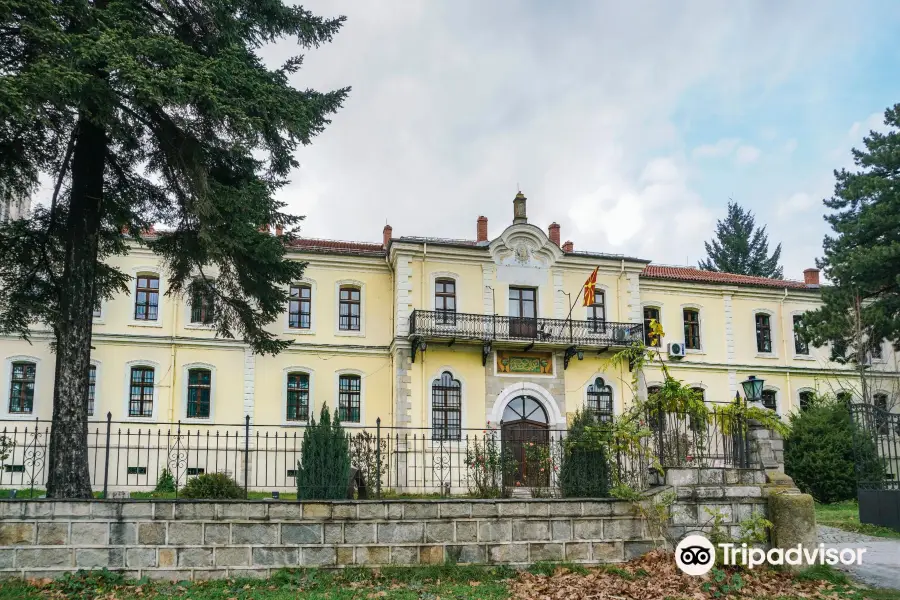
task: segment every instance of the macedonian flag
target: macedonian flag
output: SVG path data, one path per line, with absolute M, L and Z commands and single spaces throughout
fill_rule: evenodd
M 595 289 L 599 267 L 596 267 L 586 281 L 583 288 L 583 306 L 590 306 L 594 304 L 595 300 Z

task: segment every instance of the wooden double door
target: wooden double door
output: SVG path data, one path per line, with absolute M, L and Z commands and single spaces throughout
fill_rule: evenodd
M 550 482 L 551 460 L 548 414 L 539 401 L 529 396 L 519 396 L 510 401 L 504 412 L 501 433 L 501 441 L 504 457 L 504 485 L 508 487 L 548 487 Z

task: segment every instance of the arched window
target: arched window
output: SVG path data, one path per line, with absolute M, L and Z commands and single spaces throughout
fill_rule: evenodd
M 190 369 L 188 372 L 187 418 L 194 418 L 205 419 L 210 417 L 211 389 L 211 371 L 207 369 Z
M 587 410 L 594 415 L 601 422 L 611 422 L 613 414 L 613 404 L 612 389 L 602 378 L 598 377 L 587 387 Z
M 32 362 L 13 362 L 11 366 L 11 377 L 9 401 L 8 407 L 11 414 L 30 414 L 33 410 L 36 374 L 36 364 Z
M 286 421 L 308 421 L 309 417 L 309 374 L 301 372 L 293 372 L 287 374 L 287 396 Z
M 763 390 L 761 397 L 762 404 L 765 408 L 770 409 L 774 411 L 777 410 L 777 394 L 775 390 Z
M 814 397 L 814 392 L 809 390 L 806 390 L 799 392 L 799 407 L 802 412 L 808 409 L 813 401 Z
M 703 388 L 699 387 L 695 387 L 690 389 L 697 395 L 700 400 L 705 401 L 705 391 Z
M 446 371 L 432 383 L 432 417 L 433 439 L 438 440 L 461 440 L 461 384 L 450 372 Z
M 531 421 L 536 423 L 547 424 L 549 421 L 547 414 L 541 403 L 529 396 L 518 396 L 509 402 L 504 410 L 502 417 L 503 423 L 509 423 L 519 421 Z
M 651 412 L 647 415 L 649 428 L 654 432 L 665 431 L 666 419 L 665 414 L 658 412 Z M 655 396 L 661 391 L 661 387 L 657 385 L 647 387 L 647 398 L 651 403 L 655 400 Z

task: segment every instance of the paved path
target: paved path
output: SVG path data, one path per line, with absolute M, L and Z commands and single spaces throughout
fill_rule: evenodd
M 818 539 L 828 547 L 845 548 L 866 548 L 866 552 L 862 556 L 862 564 L 846 566 L 840 564 L 836 567 L 847 572 L 856 579 L 870 586 L 884 588 L 900 589 L 900 540 L 875 537 L 862 534 L 844 531 L 836 528 L 818 525 Z

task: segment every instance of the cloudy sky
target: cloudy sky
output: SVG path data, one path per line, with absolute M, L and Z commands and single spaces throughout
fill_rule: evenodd
M 306 215 L 303 236 L 378 241 L 386 221 L 396 234 L 474 239 L 477 215 L 488 216 L 492 238 L 511 222 L 511 201 L 519 186 L 529 199 L 529 221 L 543 227 L 556 220 L 578 249 L 635 255 L 665 264 L 696 264 L 729 197 L 751 209 L 769 229 L 771 242 L 783 242 L 785 277 L 798 279 L 821 253 L 823 200 L 833 190 L 833 168 L 850 165 L 850 149 L 880 122 L 884 107 L 900 101 L 900 44 L 895 43 L 900 16 L 900 2 L 786 1 L 586 1 L 576 2 L 436 0 L 310 0 L 304 6 L 323 16 L 347 15 L 347 24 L 332 44 L 310 52 L 294 84 L 323 90 L 350 85 L 353 91 L 329 128 L 299 155 L 302 165 L 282 195 L 293 213 Z M 297 50 L 292 43 L 284 42 L 265 50 L 273 65 Z

